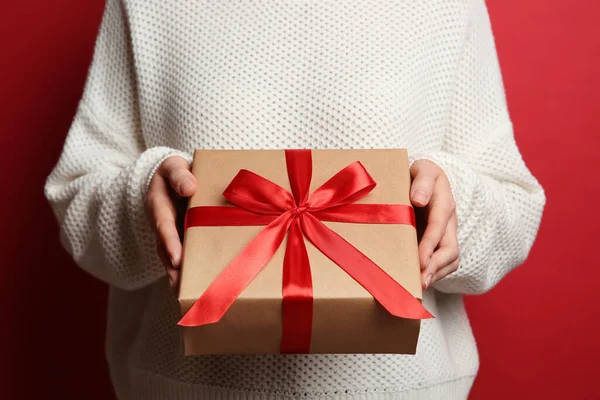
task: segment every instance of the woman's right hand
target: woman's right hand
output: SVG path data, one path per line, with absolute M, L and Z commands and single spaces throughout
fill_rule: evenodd
M 196 181 L 190 170 L 190 164 L 181 156 L 172 156 L 165 159 L 153 175 L 146 198 L 146 207 L 151 216 L 156 235 L 156 249 L 169 277 L 169 283 L 172 290 L 177 291 L 179 284 L 179 269 L 181 264 L 182 250 L 182 227 L 177 225 L 185 209 L 187 198 L 193 195 L 198 187 Z

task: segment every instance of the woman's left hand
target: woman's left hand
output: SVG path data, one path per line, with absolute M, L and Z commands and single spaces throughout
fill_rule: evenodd
M 458 247 L 456 206 L 449 183 L 442 169 L 435 163 L 421 158 L 411 165 L 411 176 L 412 180 L 410 195 L 411 201 L 415 207 L 421 208 L 425 213 L 426 226 L 419 243 L 419 254 L 422 274 L 422 284 L 425 290 L 436 282 L 458 269 L 459 263 L 459 251 Z M 421 213 L 420 209 L 415 209 L 416 213 Z

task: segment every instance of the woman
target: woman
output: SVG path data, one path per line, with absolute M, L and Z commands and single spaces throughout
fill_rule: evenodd
M 306 0 L 220 1 L 108 0 L 82 98 L 59 161 L 46 182 L 45 192 L 60 222 L 62 242 L 80 267 L 111 285 L 106 350 L 115 391 L 120 399 L 277 399 L 281 398 L 374 399 L 428 398 L 461 399 L 467 396 L 478 369 L 478 354 L 460 294 L 484 293 L 526 258 L 536 236 L 546 199 L 543 189 L 527 168 L 515 142 L 485 0 L 415 2 L 411 0 L 327 1 Z M 165 277 L 176 290 L 182 249 L 176 226 L 176 205 L 201 187 L 188 170 L 194 148 L 388 148 L 408 148 L 412 175 L 411 201 L 427 214 L 427 225 L 419 246 L 425 305 L 437 318 L 423 321 L 417 355 L 286 355 L 182 357 L 177 322 L 181 314 Z

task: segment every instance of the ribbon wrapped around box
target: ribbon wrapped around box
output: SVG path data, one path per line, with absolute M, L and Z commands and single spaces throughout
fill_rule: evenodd
M 179 323 L 182 327 L 185 354 L 346 353 L 415 353 L 421 319 L 433 317 L 421 304 L 421 284 L 414 211 L 409 200 L 410 176 L 406 149 L 375 149 L 371 150 L 195 150 L 192 171 L 198 182 L 198 191 L 190 198 L 185 218 L 184 246 L 179 300 L 183 316 Z

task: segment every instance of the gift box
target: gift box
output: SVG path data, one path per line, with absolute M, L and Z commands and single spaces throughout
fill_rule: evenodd
M 370 353 L 415 354 L 421 319 L 432 317 L 421 305 L 422 291 L 414 211 L 409 200 L 410 178 L 407 149 L 371 149 L 367 150 L 195 150 L 192 171 L 197 180 L 198 190 L 189 200 L 186 213 L 179 299 L 182 314 L 181 327 L 185 354 Z

